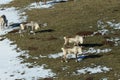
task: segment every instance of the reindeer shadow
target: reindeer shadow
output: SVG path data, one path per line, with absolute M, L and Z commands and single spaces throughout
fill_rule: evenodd
M 42 33 L 48 32 L 52 32 L 56 31 L 52 29 L 48 29 L 46 30 L 42 30 L 34 32 L 37 33 Z
M 79 44 L 79 46 L 90 47 L 94 47 L 98 46 L 100 46 L 98 47 L 103 46 L 103 44 L 94 43 L 92 44 Z
M 99 58 L 103 56 L 104 55 L 94 54 L 89 54 L 91 55 L 86 55 L 83 59 L 95 58 Z
M 15 27 L 19 27 L 21 23 L 14 23 L 8 26 L 11 26 L 13 29 Z

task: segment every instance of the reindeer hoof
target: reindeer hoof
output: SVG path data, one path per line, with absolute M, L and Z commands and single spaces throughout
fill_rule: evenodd
M 80 62 L 77 60 L 75 60 L 75 62 Z

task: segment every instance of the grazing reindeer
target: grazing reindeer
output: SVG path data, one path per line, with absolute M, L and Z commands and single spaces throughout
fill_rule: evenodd
M 47 23 L 41 24 L 39 24 L 36 22 L 31 21 L 31 31 L 33 31 L 33 32 L 39 29 L 40 28 L 46 27 L 47 25 Z
M 72 38 L 64 37 L 65 42 L 64 45 L 71 43 L 74 43 L 74 45 L 78 45 L 80 44 L 78 43 L 83 44 L 83 36 L 76 35 L 76 36 Z
M 76 55 L 76 60 L 77 58 L 78 53 L 81 54 L 82 54 L 82 47 L 76 46 L 72 47 L 74 48 L 61 48 L 61 49 L 63 52 L 63 60 L 64 58 L 65 62 L 68 62 L 66 58 L 66 55 L 72 53 Z
M 34 34 L 36 33 L 34 32 L 40 28 L 46 27 L 47 25 L 47 23 L 41 24 L 39 24 L 36 22 L 31 21 L 30 23 L 21 23 L 20 26 L 20 31 L 19 32 L 21 33 L 25 30 L 29 28 L 30 28 L 30 32 Z
M 5 15 L 1 15 L 3 16 L 0 16 L 0 26 L 1 30 L 8 26 L 8 21 Z

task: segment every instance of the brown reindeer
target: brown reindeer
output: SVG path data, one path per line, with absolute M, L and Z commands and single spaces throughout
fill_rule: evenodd
M 0 16 L 0 28 L 3 29 L 8 26 L 8 21 L 5 15 L 1 15 L 3 16 Z

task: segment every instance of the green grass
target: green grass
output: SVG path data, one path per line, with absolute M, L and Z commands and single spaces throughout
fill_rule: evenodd
M 69 63 L 62 63 L 60 58 L 54 59 L 45 58 L 33 59 L 32 58 L 41 55 L 47 56 L 47 55 L 56 53 L 61 52 L 61 47 L 63 47 L 64 39 L 63 41 L 63 36 L 72 36 L 77 35 L 75 34 L 79 32 L 90 31 L 95 31 L 98 29 L 96 24 L 98 20 L 106 21 L 110 21 L 114 19 L 118 22 L 120 21 L 119 16 L 120 18 L 120 11 L 119 9 L 120 5 L 120 1 L 116 0 L 79 0 L 75 3 L 72 2 L 74 1 L 71 1 L 54 5 L 55 8 L 51 9 L 40 9 L 26 10 L 26 14 L 28 15 L 28 20 L 26 21 L 36 21 L 40 23 L 48 22 L 48 26 L 42 30 L 54 30 L 51 32 L 44 32 L 38 33 L 35 35 L 29 35 L 25 32 L 24 37 L 20 37 L 19 34 L 12 33 L 5 35 L 13 41 L 17 41 L 15 43 L 23 50 L 30 50 L 29 55 L 32 56 L 31 58 L 27 59 L 26 58 L 24 62 L 28 62 L 32 63 L 36 62 L 37 65 L 46 64 L 49 66 L 45 68 L 50 68 L 57 74 L 57 78 L 53 79 L 56 80 L 87 80 L 88 77 L 93 77 L 93 80 L 98 80 L 102 78 L 106 77 L 110 80 L 116 80 L 120 78 L 120 68 L 119 69 L 120 63 L 119 45 L 118 47 L 108 45 L 98 46 L 94 46 L 94 48 L 102 48 L 100 49 L 108 48 L 112 48 L 112 51 L 108 53 L 97 55 L 101 57 L 99 57 L 86 59 L 78 63 L 74 62 L 76 61 L 71 59 Z M 72 75 L 72 74 L 76 69 L 80 69 L 86 66 L 86 67 L 91 66 L 92 62 L 93 63 L 97 65 L 103 65 L 111 68 L 113 69 L 109 72 L 105 73 L 93 74 L 88 74 L 82 75 L 84 74 L 78 75 Z M 22 9 L 34 1 L 32 0 L 16 0 L 5 6 L 9 7 L 13 6 Z M 85 44 L 96 44 L 94 43 L 100 44 L 105 40 L 105 36 L 97 35 L 96 36 L 90 37 L 86 37 L 84 43 Z M 115 36 L 119 38 L 120 34 L 119 30 L 115 30 L 117 35 L 113 34 L 106 35 L 109 37 L 111 37 Z M 67 66 L 69 66 L 67 70 L 63 71 L 62 68 Z M 90 47 L 85 47 L 82 49 L 87 49 Z M 94 26 L 91 29 L 90 26 Z M 21 57 L 25 58 L 22 56 L 21 56 Z M 116 76 L 114 75 L 117 74 Z

